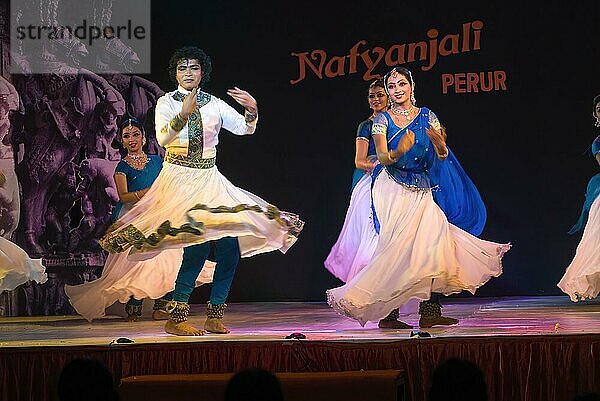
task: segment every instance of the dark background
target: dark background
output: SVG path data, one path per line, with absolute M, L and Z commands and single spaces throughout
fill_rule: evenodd
M 477 291 L 482 296 L 559 294 L 556 285 L 574 254 L 580 235 L 570 236 L 566 232 L 579 216 L 587 181 L 599 169 L 588 149 L 595 135 L 591 101 L 600 91 L 598 62 L 600 30 L 600 6 L 552 2 L 529 5 L 514 1 L 491 4 L 480 2 L 383 2 L 282 2 L 274 7 L 247 1 L 191 2 L 153 1 L 152 6 L 152 79 L 167 91 L 175 88 L 166 71 L 168 59 L 174 48 L 191 44 L 203 48 L 212 58 L 214 71 L 205 90 L 233 104 L 224 92 L 234 85 L 249 91 L 259 101 L 260 119 L 255 135 L 241 138 L 221 132 L 218 160 L 219 168 L 233 183 L 260 196 L 284 210 L 299 213 L 307 223 L 297 243 L 286 255 L 272 253 L 241 260 L 229 300 L 324 300 L 324 290 L 341 284 L 322 265 L 340 230 L 349 201 L 356 126 L 370 114 L 365 95 L 368 83 L 361 78 L 366 68 L 359 62 L 358 73 L 321 80 L 308 71 L 306 79 L 292 86 L 289 81 L 298 77 L 298 59 L 290 53 L 323 49 L 330 55 L 345 55 L 358 40 L 368 41 L 362 49 L 427 40 L 426 32 L 432 28 L 440 30 L 440 39 L 447 33 L 459 33 L 464 22 L 483 20 L 481 50 L 439 58 L 435 67 L 426 73 L 419 68 L 423 62 L 406 63 L 415 76 L 417 104 L 431 108 L 448 128 L 448 142 L 479 189 L 488 209 L 488 220 L 482 238 L 500 242 L 511 242 L 514 246 L 504 259 L 504 274 Z M 442 94 L 440 74 L 502 70 L 507 73 L 507 91 Z M 376 72 L 383 75 L 390 68 L 381 62 Z M 205 288 L 195 298 L 204 299 Z

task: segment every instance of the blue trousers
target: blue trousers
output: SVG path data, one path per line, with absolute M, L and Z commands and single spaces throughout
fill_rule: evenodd
M 212 241 L 206 243 L 189 246 L 184 248 L 183 260 L 177 277 L 174 291 L 163 298 L 183 302 L 188 302 L 190 296 L 195 286 L 196 279 L 203 267 L 205 261 L 210 258 L 216 262 L 210 298 L 210 303 L 216 305 L 225 303 L 231 286 L 240 257 L 240 250 L 238 241 L 236 237 L 225 237 L 218 240 Z

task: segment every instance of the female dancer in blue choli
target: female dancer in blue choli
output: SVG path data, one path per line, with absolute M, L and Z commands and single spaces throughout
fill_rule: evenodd
M 167 301 L 160 298 L 173 290 L 183 253 L 182 249 L 170 249 L 150 261 L 129 261 L 126 253 L 110 254 L 107 259 L 101 277 L 94 281 L 74 286 L 65 286 L 65 291 L 77 312 L 89 321 L 104 316 L 106 308 L 118 301 L 126 304 L 125 309 L 128 321 L 136 321 L 141 315 L 143 297 L 155 299 L 153 318 L 166 320 L 167 316 L 163 309 Z M 162 159 L 157 155 L 148 155 L 141 150 L 145 142 L 142 123 L 133 118 L 126 118 L 121 124 L 122 143 L 128 153 L 117 165 L 114 176 L 120 200 L 115 207 L 112 217 L 113 221 L 127 213 L 135 203 L 143 197 L 162 170 Z M 195 285 L 211 282 L 214 269 L 214 262 L 207 262 Z
M 374 206 L 380 226 L 379 239 L 372 259 L 360 272 L 343 286 L 327 291 L 329 304 L 338 311 L 364 324 L 368 321 L 379 321 L 393 310 L 413 299 L 423 300 L 419 308 L 421 327 L 443 324 L 454 324 L 457 320 L 441 316 L 441 308 L 436 294 L 451 294 L 466 290 L 472 293 L 491 278 L 500 275 L 502 271 L 501 258 L 511 246 L 482 240 L 450 223 L 441 208 L 435 203 L 432 192 L 440 178 L 445 179 L 439 161 L 448 158 L 448 150 L 445 143 L 445 132 L 434 113 L 426 108 L 416 108 L 411 98 L 414 86 L 410 72 L 402 68 L 396 68 L 386 75 L 385 84 L 394 106 L 389 112 L 384 112 L 375 118 L 372 131 L 380 164 L 374 169 L 372 193 Z
M 557 286 L 574 301 L 596 298 L 600 292 L 600 174 L 599 172 L 590 179 L 587 188 L 585 202 L 579 219 L 569 232 L 571 234 L 583 229 L 583 234 L 573 259 Z M 600 126 L 600 94 L 594 98 L 594 116 L 596 120 L 596 127 Z M 592 142 L 592 153 L 600 165 L 600 135 Z
M 376 152 L 371 133 L 374 118 L 380 113 L 388 108 L 388 98 L 384 88 L 383 80 L 379 79 L 370 84 L 368 90 L 368 102 L 370 107 L 373 111 L 372 115 L 368 118 L 360 123 L 357 130 L 355 156 L 355 169 L 352 178 L 351 190 L 354 190 L 359 181 L 371 173 L 374 168 L 378 163 L 376 159 Z
M 355 276 L 371 259 L 377 240 L 377 233 L 375 228 L 371 206 L 371 173 L 377 164 L 375 146 L 371 136 L 371 127 L 375 116 L 386 109 L 388 101 L 382 80 L 377 80 L 370 85 L 368 91 L 368 102 L 374 114 L 359 125 L 357 132 L 355 156 L 355 169 L 352 179 L 352 191 L 349 206 L 342 229 L 337 240 L 325 261 L 325 267 L 335 276 L 345 282 Z
M 355 162 L 356 167 L 352 179 L 352 192 L 349 205 L 342 229 L 337 240 L 324 263 L 325 267 L 335 276 L 344 282 L 351 280 L 371 259 L 377 243 L 377 225 L 372 208 L 371 189 L 371 173 L 378 164 L 374 142 L 371 133 L 374 118 L 381 112 L 386 110 L 388 105 L 388 98 L 384 87 L 383 80 L 379 79 L 370 84 L 368 91 L 368 102 L 373 111 L 372 115 L 358 126 L 356 141 Z M 379 322 L 379 327 L 397 329 L 411 327 L 397 320 L 399 315 L 397 308 Z

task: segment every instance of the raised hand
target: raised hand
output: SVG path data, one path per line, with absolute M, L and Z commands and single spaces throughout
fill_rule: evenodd
M 194 88 L 190 93 L 185 96 L 180 113 L 180 115 L 182 118 L 187 120 L 196 108 L 197 104 L 196 96 L 197 92 L 197 88 Z
M 400 140 L 396 149 L 397 155 L 394 155 L 395 158 L 400 157 L 406 153 L 411 149 L 415 142 L 415 135 L 413 131 L 407 130 L 407 131 L 404 135 Z
M 436 151 L 438 158 L 444 160 L 448 155 L 448 151 L 446 145 L 446 138 L 447 138 L 445 130 L 443 127 L 437 128 L 430 126 L 426 132 L 434 147 Z
M 227 93 L 230 96 L 238 103 L 244 107 L 249 112 L 256 115 L 257 109 L 257 102 L 248 92 L 237 87 L 233 88 L 228 90 Z

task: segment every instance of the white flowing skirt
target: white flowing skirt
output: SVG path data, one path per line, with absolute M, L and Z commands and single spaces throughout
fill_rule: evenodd
M 428 300 L 433 291 L 447 295 L 465 290 L 472 293 L 492 277 L 502 274 L 502 256 L 510 248 L 510 244 L 500 244 L 482 240 L 449 223 L 443 212 L 434 201 L 430 190 L 412 191 L 397 183 L 384 171 L 377 177 L 373 191 L 373 199 L 377 215 L 381 225 L 379 239 L 371 262 L 351 280 L 344 285 L 327 291 L 328 302 L 337 311 L 358 321 L 363 325 L 368 321 L 377 321 L 385 317 L 393 310 L 413 299 Z
M 172 231 L 175 235 L 165 235 L 156 243 L 145 242 L 141 247 L 131 247 L 129 251 L 129 260 L 142 260 L 151 258 L 166 249 L 174 249 L 218 239 L 229 236 L 238 238 L 242 258 L 279 249 L 283 254 L 295 243 L 297 234 L 302 228 L 303 223 L 295 215 L 280 211 L 259 197 L 235 186 L 220 173 L 216 166 L 209 169 L 194 169 L 164 162 L 161 172 L 144 197 L 124 216 L 117 221 L 118 228 L 101 240 L 103 247 L 108 240 L 132 237 L 127 232 L 129 224 L 135 228 L 135 232 L 140 233 L 147 238 L 158 230 L 162 222 L 169 221 L 172 227 L 180 227 L 187 224 L 202 230 L 202 234 Z M 216 210 L 196 210 L 187 212 L 196 205 L 203 205 Z
M 65 292 L 69 298 L 71 304 L 79 314 L 89 321 L 105 316 L 105 309 L 117 302 L 126 303 L 132 296 L 140 301 L 146 298 L 155 299 L 160 298 L 174 289 L 183 254 L 183 249 L 170 249 L 161 253 L 151 260 L 145 261 L 131 261 L 127 259 L 127 253 L 110 254 L 107 259 L 101 277 L 96 280 L 76 286 L 65 285 Z M 196 281 L 196 286 L 212 282 L 215 265 L 213 261 L 206 261 L 203 268 Z
M 31 259 L 24 250 L 17 245 L 1 236 L 0 238 L 0 292 L 7 290 L 13 290 L 18 286 L 28 281 L 32 280 L 41 284 L 47 281 L 47 276 L 45 269 L 40 259 Z
M 588 219 L 574 257 L 570 265 L 568 266 L 564 275 L 557 286 L 570 297 L 573 302 L 597 297 L 600 292 L 600 196 L 598 196 L 591 205 Z
M 377 243 L 378 236 L 375 230 L 371 205 L 371 175 L 365 174 L 354 187 L 342 229 L 337 240 L 324 263 L 325 267 L 335 276 L 344 282 L 349 281 L 370 262 Z

